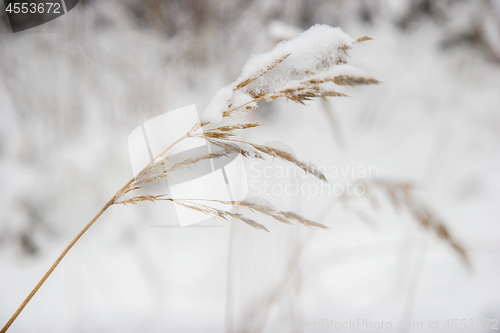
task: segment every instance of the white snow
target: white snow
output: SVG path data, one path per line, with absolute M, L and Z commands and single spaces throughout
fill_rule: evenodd
M 222 113 L 227 110 L 231 102 L 233 95 L 233 90 L 230 86 L 226 86 L 228 87 L 221 88 L 212 99 L 202 114 L 201 119 L 203 122 L 207 121 L 216 124 L 222 122 Z
M 352 45 L 353 39 L 339 28 L 334 28 L 327 25 L 322 25 L 318 24 L 313 26 L 295 38 L 289 41 L 284 41 L 280 43 L 271 51 L 251 57 L 243 69 L 240 79 L 250 77 L 260 69 L 265 67 L 277 61 L 289 53 L 287 60 L 277 67 L 277 71 L 273 71 L 273 76 L 277 76 L 284 80 L 288 80 L 290 75 L 295 79 L 308 75 L 304 71 L 315 70 L 335 65 L 337 59 L 345 57 L 343 52 L 339 51 L 339 47 Z
M 236 107 L 242 105 L 234 101 L 234 95 L 238 84 L 247 80 L 254 80 L 240 90 L 239 94 L 249 91 L 266 94 L 278 91 L 288 86 L 293 82 L 317 75 L 326 70 L 331 71 L 340 61 L 344 62 L 348 59 L 341 47 L 350 47 L 354 40 L 340 29 L 318 24 L 313 26 L 292 40 L 280 42 L 273 50 L 252 56 L 243 69 L 239 78 L 231 84 L 221 89 L 210 102 L 202 114 L 202 120 L 218 124 L 222 119 L 222 113 L 228 110 L 228 106 Z M 247 100 L 251 100 L 250 95 Z
M 248 94 L 240 91 L 237 91 L 234 95 L 232 101 L 233 99 L 233 106 L 236 107 L 244 105 L 250 107 L 256 107 L 256 102 L 252 102 L 253 98 Z

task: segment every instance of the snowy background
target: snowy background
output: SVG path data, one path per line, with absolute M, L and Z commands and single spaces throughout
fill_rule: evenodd
M 249 131 L 247 139 L 260 143 L 280 141 L 293 148 L 299 158 L 338 171 L 376 167 L 375 179 L 411 182 L 418 188 L 418 196 L 434 209 L 468 250 L 472 266 L 469 270 L 446 243 L 422 228 L 404 211 L 395 211 L 383 197 L 377 210 L 361 198 L 355 200 L 363 218 L 335 204 L 335 196 L 324 194 L 262 195 L 281 210 L 292 210 L 332 228 L 326 231 L 286 225 L 256 216 L 271 232 L 267 234 L 236 221 L 208 221 L 222 228 L 177 228 L 153 227 L 171 223 L 162 205 L 112 206 L 71 251 L 11 327 L 10 332 L 276 332 L 386 331 L 364 326 L 335 330 L 335 323 L 366 321 L 391 323 L 394 331 L 398 322 L 422 323 L 422 328 L 398 331 L 443 331 L 447 320 L 470 321 L 500 318 L 500 2 L 428 0 L 318 1 L 275 0 L 233 1 L 147 1 L 81 0 L 77 7 L 59 19 L 24 32 L 12 34 L 3 12 L 0 29 L 0 323 L 5 323 L 70 240 L 132 175 L 127 146 L 128 134 L 140 124 L 160 114 L 193 103 L 201 111 L 218 89 L 235 80 L 251 54 L 270 50 L 278 41 L 292 38 L 316 23 L 338 26 L 355 39 L 367 35 L 374 38 L 351 49 L 349 61 L 383 83 L 379 85 L 344 89 L 351 97 L 309 102 L 305 107 L 284 101 L 265 102 L 245 120 L 266 122 L 265 127 Z M 257 184 L 318 184 L 317 180 L 300 172 L 270 177 L 258 174 L 287 167 L 279 161 L 248 163 L 249 177 Z M 354 181 L 350 175 L 329 178 L 331 185 Z M 492 331 L 468 326 L 468 332 Z M 326 321 L 333 321 L 333 326 L 313 327 Z M 429 322 L 438 322 L 439 329 L 429 329 Z

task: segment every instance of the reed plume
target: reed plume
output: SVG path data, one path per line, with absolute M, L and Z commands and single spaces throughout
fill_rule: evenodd
M 258 229 L 267 230 L 265 226 L 241 214 L 212 207 L 213 203 L 232 205 L 232 202 L 202 200 L 194 198 L 176 199 L 160 195 L 132 195 L 146 184 L 168 177 L 175 177 L 175 172 L 193 165 L 204 160 L 214 160 L 233 154 L 240 154 L 246 158 L 264 159 L 268 157 L 280 159 L 295 165 L 304 171 L 326 182 L 326 178 L 317 167 L 308 162 L 302 161 L 289 152 L 276 147 L 236 139 L 240 131 L 263 125 L 262 123 L 244 123 L 229 125 L 220 125 L 221 120 L 257 108 L 259 101 L 273 101 L 279 99 L 285 99 L 302 104 L 317 97 L 327 97 L 348 96 L 337 90 L 338 87 L 377 84 L 378 80 L 366 76 L 363 71 L 348 64 L 348 51 L 353 45 L 371 39 L 364 37 L 354 40 L 339 29 L 323 25 L 315 25 L 295 39 L 278 44 L 272 51 L 252 57 L 237 80 L 217 93 L 207 107 L 200 122 L 193 125 L 190 131 L 179 138 L 156 157 L 118 191 L 68 245 L 2 329 L 0 333 L 6 332 L 17 317 L 68 252 L 109 207 L 116 205 L 138 204 L 144 202 L 157 202 L 168 201 L 194 211 L 228 220 L 232 218 L 238 220 Z M 264 215 L 286 224 L 296 222 L 305 226 L 326 229 L 326 226 L 307 219 L 293 212 L 280 211 L 269 205 L 247 201 L 240 201 L 237 206 Z M 197 156 L 192 156 L 180 162 L 173 162 L 170 155 L 171 149 L 179 143 L 190 137 L 200 137 L 220 148 L 220 150 Z M 444 238 L 446 230 L 441 228 Z

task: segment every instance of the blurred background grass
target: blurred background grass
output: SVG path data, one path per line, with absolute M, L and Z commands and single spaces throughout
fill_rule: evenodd
M 340 27 L 354 38 L 367 35 L 376 39 L 358 46 L 350 53 L 353 63 L 384 83 L 380 86 L 349 89 L 350 98 L 299 106 L 287 102 L 265 103 L 250 117 L 269 125 L 252 133 L 255 142 L 282 141 L 294 148 L 298 156 L 322 166 L 376 166 L 380 178 L 410 181 L 419 186 L 421 197 L 431 204 L 468 248 L 474 269 L 469 274 L 451 250 L 421 229 L 404 213 L 393 212 L 388 203 L 376 211 L 362 201 L 358 206 L 376 222 L 373 228 L 340 206 L 328 211 L 332 198 L 327 195 L 286 197 L 273 195 L 267 198 L 281 209 L 291 209 L 313 220 L 327 212 L 323 222 L 333 229 L 311 233 L 301 226 L 283 226 L 264 221 L 272 233 L 266 234 L 231 221 L 232 227 L 193 230 L 150 227 L 169 222 L 165 210 L 157 205 L 112 208 L 75 247 L 12 327 L 12 332 L 106 331 L 219 332 L 229 325 L 237 332 L 290 332 L 292 322 L 370 320 L 426 322 L 430 320 L 500 318 L 499 250 L 500 148 L 500 1 L 381 0 L 373 1 L 136 1 L 82 1 L 65 16 L 36 28 L 12 35 L 4 12 L 0 21 L 0 186 L 0 322 L 7 320 L 65 245 L 131 175 L 127 144 L 128 134 L 141 123 L 164 112 L 195 103 L 200 111 L 219 88 L 234 80 L 249 57 L 319 22 Z M 304 239 L 307 245 L 298 259 L 293 254 Z M 315 183 L 314 179 L 299 176 L 298 182 Z M 295 184 L 296 180 L 287 178 L 272 181 Z M 332 184 L 346 179 L 329 179 Z

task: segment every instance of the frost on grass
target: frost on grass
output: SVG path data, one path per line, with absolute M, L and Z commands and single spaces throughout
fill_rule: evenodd
M 366 37 L 355 40 L 350 37 L 339 28 L 334 28 L 324 25 L 315 25 L 292 40 L 279 43 L 272 51 L 253 56 L 244 67 L 239 78 L 231 84 L 219 90 L 211 101 L 202 115 L 202 121 L 194 125 L 190 131 L 175 143 L 191 137 L 203 138 L 217 148 L 207 154 L 192 156 L 182 161 L 175 163 L 169 159 L 169 155 L 161 156 L 141 172 L 139 176 L 119 193 L 120 197 L 139 188 L 144 184 L 156 181 L 170 176 L 177 170 L 192 166 L 200 161 L 216 159 L 237 153 L 246 158 L 267 159 L 278 159 L 295 165 L 305 172 L 323 181 L 328 182 L 321 170 L 311 163 L 298 159 L 291 148 L 279 142 L 270 142 L 263 144 L 237 139 L 237 132 L 264 125 L 256 122 L 220 125 L 222 118 L 245 112 L 258 107 L 257 101 L 271 101 L 282 98 L 301 103 L 317 97 L 338 96 L 346 95 L 335 90 L 340 86 L 351 86 L 379 83 L 375 79 L 366 77 L 364 71 L 347 64 L 349 58 L 347 51 L 355 43 L 371 39 Z M 146 201 L 169 201 L 200 213 L 223 218 L 236 218 L 256 228 L 267 230 L 264 226 L 241 215 L 211 207 L 214 202 L 233 205 L 234 203 L 212 200 L 205 201 L 195 198 L 181 200 L 167 197 L 149 196 L 139 196 L 118 203 L 129 204 Z M 241 201 L 235 205 L 288 224 L 298 222 L 303 225 L 324 228 L 326 227 L 294 213 L 276 210 L 267 203 L 247 201 Z
M 234 94 L 233 89 L 229 86 L 220 89 L 214 96 L 205 110 L 202 116 L 202 121 L 214 123 L 219 123 L 222 118 L 222 110 L 226 110 L 231 105 Z
M 353 66 L 347 64 L 349 58 L 347 51 L 355 43 L 371 39 L 366 37 L 355 40 L 338 28 L 334 28 L 326 25 L 315 25 L 292 40 L 281 42 L 271 51 L 253 56 L 244 67 L 240 76 L 236 81 L 221 89 L 213 98 L 202 115 L 204 121 L 214 123 L 220 123 L 223 117 L 241 113 L 257 107 L 256 102 L 264 100 L 268 101 L 283 98 L 302 103 L 315 97 L 340 96 L 346 95 L 336 91 L 337 86 L 348 86 L 379 83 L 375 79 L 367 77 L 363 71 Z
M 278 149 L 282 151 L 291 155 L 296 156 L 296 154 L 293 148 L 286 144 L 280 141 L 267 141 L 264 145 L 271 148 Z

